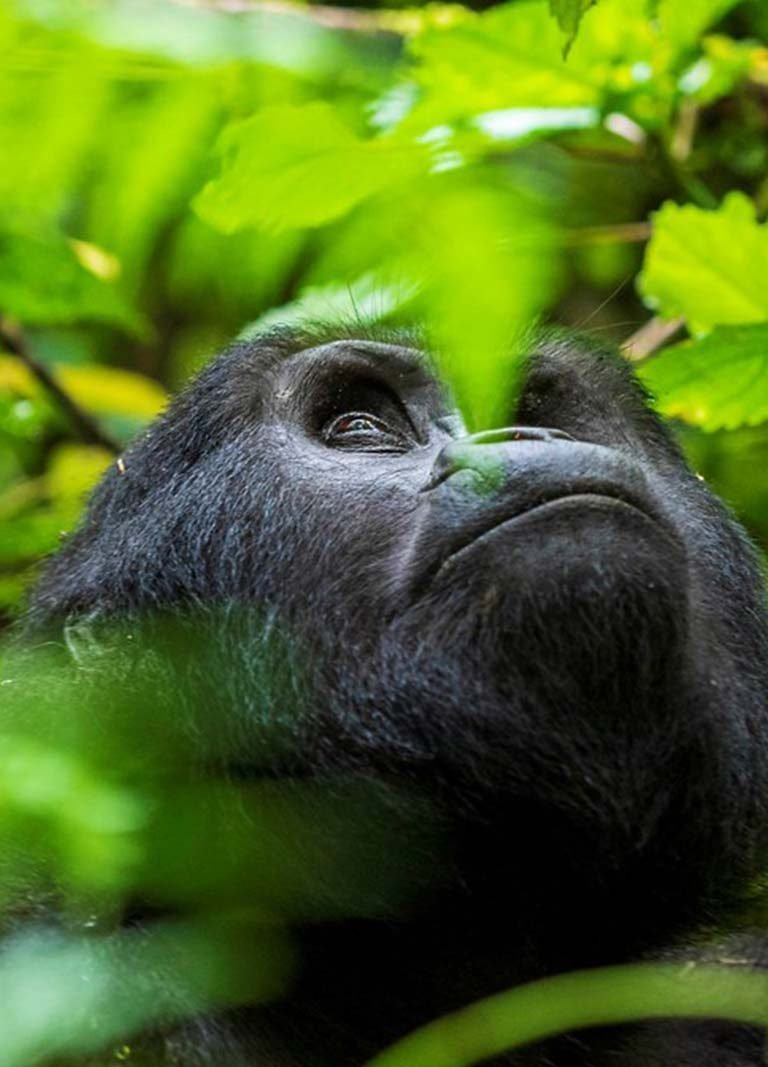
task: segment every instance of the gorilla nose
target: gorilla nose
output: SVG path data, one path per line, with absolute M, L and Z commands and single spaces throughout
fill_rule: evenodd
M 564 431 L 543 427 L 513 426 L 484 431 L 452 441 L 442 449 L 436 460 L 429 478 L 421 491 L 426 492 L 433 489 L 457 471 L 470 470 L 493 480 L 494 472 L 499 470 L 509 452 L 509 444 L 516 442 L 531 442 L 574 441 L 573 437 Z M 488 446 L 503 446 L 500 450 Z

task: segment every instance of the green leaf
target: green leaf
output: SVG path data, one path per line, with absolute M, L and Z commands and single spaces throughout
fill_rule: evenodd
M 387 137 L 374 140 L 363 140 L 347 127 L 333 107 L 326 103 L 314 103 L 304 106 L 283 106 L 267 108 L 226 130 L 219 144 L 224 160 L 221 176 L 207 184 L 193 204 L 204 220 L 227 233 L 248 225 L 274 231 L 319 226 L 342 216 L 368 198 L 426 168 L 428 159 L 426 149 Z
M 582 18 L 585 12 L 597 2 L 597 0 L 549 0 L 550 11 L 557 20 L 558 24 L 566 37 L 564 49 L 564 55 L 568 52 L 576 36 Z
M 114 456 L 103 448 L 71 443 L 62 443 L 53 450 L 45 477 L 46 487 L 51 498 L 55 500 L 65 500 L 72 499 L 81 502 L 86 494 L 95 484 L 110 464 L 114 462 Z
M 640 367 L 640 377 L 658 398 L 660 410 L 667 415 L 679 417 L 708 431 L 754 425 L 768 420 L 768 323 L 755 325 L 719 327 L 706 337 L 676 345 L 667 349 Z
M 554 229 L 535 203 L 459 173 L 445 175 L 445 184 L 438 182 L 424 207 L 414 261 L 416 275 L 424 277 L 423 309 L 427 330 L 433 340 L 437 360 L 469 427 L 477 431 L 507 424 L 513 407 L 527 331 L 552 294 L 556 271 Z
M 426 95 L 415 110 L 423 116 L 421 123 L 426 126 L 460 116 L 511 107 L 558 107 L 591 106 L 599 103 L 600 93 L 590 72 L 563 59 L 561 33 L 546 4 L 538 2 L 524 2 L 495 8 L 483 15 L 447 30 L 432 29 L 414 41 L 411 50 L 419 64 L 414 73 Z
M 735 87 L 748 76 L 753 65 L 759 63 L 764 51 L 761 46 L 751 42 L 737 41 L 722 35 L 711 35 L 702 40 L 700 57 L 683 73 L 679 83 L 681 90 L 699 105 L 706 105 L 732 92 Z M 745 123 L 744 135 L 749 129 Z
M 665 204 L 654 216 L 653 235 L 647 250 L 644 268 L 639 279 L 639 289 L 647 304 L 665 318 L 683 316 L 697 333 L 719 324 L 753 323 L 768 320 L 768 225 L 757 223 L 754 205 L 744 194 L 734 192 L 728 195 L 716 211 L 707 211 L 691 205 Z
M 58 364 L 52 367 L 53 373 L 65 391 L 80 405 L 93 413 L 132 416 L 142 419 L 154 418 L 165 406 L 168 398 L 161 386 L 153 380 L 136 372 L 110 366 Z M 25 397 L 34 398 L 41 395 L 41 387 L 29 370 L 16 357 L 0 356 L 0 390 L 18 393 Z
M 422 91 L 401 128 L 428 130 L 441 125 L 469 120 L 484 112 L 517 108 L 592 108 L 625 112 L 638 122 L 655 128 L 666 118 L 678 91 L 671 72 L 675 56 L 647 13 L 647 0 L 602 0 L 591 6 L 584 0 L 565 0 L 558 9 L 571 27 L 579 10 L 590 12 L 578 25 L 579 32 L 566 59 L 563 54 L 563 38 L 549 0 L 521 0 L 515 4 L 505 3 L 449 29 L 434 28 L 415 39 L 410 50 L 416 61 L 413 74 Z
M 658 7 L 658 17 L 662 35 L 670 44 L 675 51 L 681 51 L 695 44 L 703 32 L 726 14 L 740 0 L 664 0 L 660 0 Z
M 99 321 L 135 333 L 144 332 L 145 324 L 111 284 L 102 280 L 85 267 L 70 243 L 61 234 L 50 234 L 44 237 L 0 229 L 0 315 L 12 316 L 25 324 L 36 325 L 70 324 L 85 321 Z

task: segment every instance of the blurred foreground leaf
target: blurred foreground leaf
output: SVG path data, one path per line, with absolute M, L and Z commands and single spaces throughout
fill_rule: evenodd
M 289 941 L 278 927 L 211 920 L 157 924 L 145 931 L 125 931 L 109 936 L 69 936 L 44 929 L 33 929 L 8 941 L 0 954 L 0 996 L 3 1006 L 0 1028 L 3 1067 L 24 1067 L 54 1058 L 105 1051 L 111 1060 L 108 1045 L 151 1026 L 166 1026 L 210 1007 L 273 999 L 281 993 L 293 970 L 294 960 Z
M 52 233 L 40 237 L 0 230 L 0 313 L 31 325 L 69 324 L 84 320 L 103 322 L 137 334 L 146 328 L 140 317 L 123 299 L 114 287 L 85 266 L 82 246 L 73 247 L 63 236 Z
M 576 1029 L 608 1025 L 654 1017 L 726 1018 L 760 1026 L 768 1023 L 768 975 L 735 967 L 696 966 L 688 967 L 677 964 L 641 964 L 565 974 L 537 981 L 485 999 L 425 1026 L 370 1060 L 367 1067 L 467 1067 L 521 1046 Z
M 469 426 L 473 431 L 503 425 L 508 422 L 530 325 L 549 299 L 555 279 L 554 228 L 529 197 L 511 195 L 509 190 L 458 178 L 438 187 L 424 210 L 420 231 L 420 269 L 425 279 L 423 304 L 428 332 L 434 340 L 438 363 Z
M 692 46 L 707 28 L 725 15 L 731 8 L 735 7 L 739 0 L 686 0 L 685 4 L 677 0 L 662 0 L 658 5 L 659 26 L 663 35 L 673 48 L 681 50 Z
M 768 323 L 763 324 L 715 328 L 708 336 L 667 348 L 639 368 L 640 377 L 658 398 L 660 410 L 666 415 L 679 417 L 708 431 L 758 424 L 768 419 Z
M 157 415 L 167 403 L 166 393 L 156 382 L 136 372 L 96 364 L 86 365 L 60 364 L 53 369 L 57 379 L 68 394 L 83 408 L 97 414 L 116 414 L 148 419 Z M 29 397 L 40 396 L 41 386 L 22 362 L 12 357 L 0 357 L 0 390 L 7 389 Z
M 388 139 L 361 139 L 346 126 L 333 106 L 325 102 L 298 107 L 284 106 L 264 109 L 252 118 L 228 128 L 219 145 L 224 154 L 222 174 L 205 187 L 194 203 L 204 220 L 228 233 L 244 226 L 258 226 L 272 231 L 321 225 L 347 213 L 350 209 L 374 194 L 424 169 L 424 149 Z

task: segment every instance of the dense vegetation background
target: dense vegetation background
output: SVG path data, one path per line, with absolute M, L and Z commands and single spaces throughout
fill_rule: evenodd
M 231 337 L 302 317 L 424 324 L 470 423 L 479 427 L 503 420 L 529 329 L 539 321 L 577 326 L 625 347 L 668 415 L 674 416 L 695 466 L 736 509 L 762 545 L 768 542 L 768 6 L 761 0 L 517 0 L 500 3 L 334 7 L 241 1 L 6 0 L 0 11 L 0 604 L 5 624 L 15 617 L 38 563 L 76 523 L 86 490 L 175 390 Z M 80 750 L 45 747 L 19 730 L 4 737 L 0 824 L 9 873 L 21 853 L 102 905 L 128 893 L 146 800 L 108 782 Z M 66 954 L 85 967 L 83 949 L 69 942 L 41 948 L 36 941 L 0 958 L 0 979 L 14 985 L 17 1011 L 0 1024 L 5 1064 L 20 1065 L 117 1040 L 160 1011 L 145 989 L 103 1015 L 116 971 L 88 956 L 98 994 L 77 1024 L 68 1021 Z M 231 977 L 224 955 L 207 970 L 190 1004 L 214 1001 Z M 201 961 L 215 941 L 197 929 L 180 950 Z M 133 970 L 152 966 L 153 945 Z M 118 1043 L 114 1056 L 128 1058 L 132 1048 Z M 2 894 L 14 900 L 10 872 Z

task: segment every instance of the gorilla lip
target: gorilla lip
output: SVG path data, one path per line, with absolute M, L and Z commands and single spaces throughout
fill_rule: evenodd
M 444 571 L 449 570 L 464 553 L 472 551 L 477 545 L 501 531 L 523 523 L 528 519 L 550 511 L 555 512 L 567 507 L 590 508 L 598 510 L 620 510 L 633 513 L 654 526 L 679 550 L 679 541 L 663 522 L 646 508 L 622 495 L 610 495 L 602 490 L 598 492 L 583 491 L 568 493 L 536 503 L 513 514 L 499 517 L 488 526 L 452 547 L 427 577 L 427 585 L 431 585 Z

